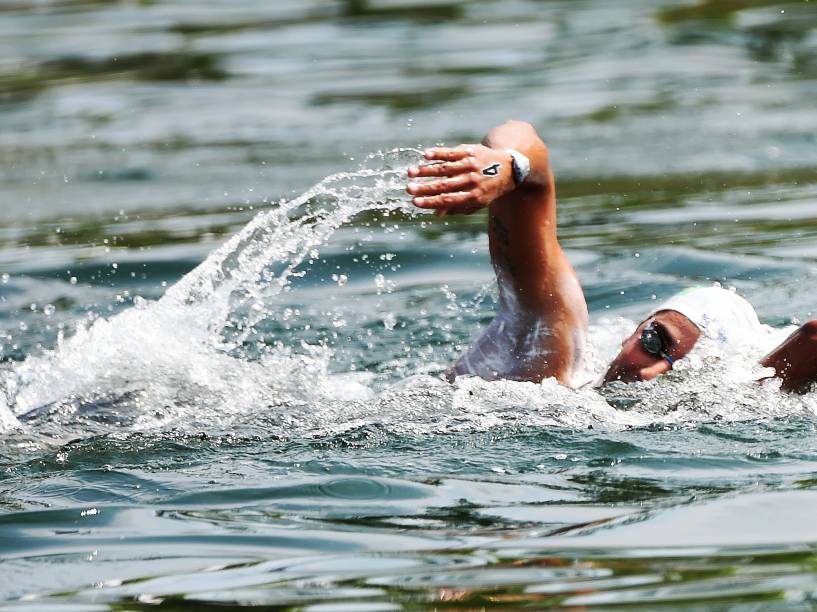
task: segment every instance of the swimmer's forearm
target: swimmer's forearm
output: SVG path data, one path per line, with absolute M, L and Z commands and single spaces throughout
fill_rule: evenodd
M 575 274 L 563 254 L 557 236 L 555 188 L 546 146 L 531 125 L 520 121 L 509 121 L 492 129 L 484 139 L 484 145 L 498 151 L 516 150 L 530 159 L 531 172 L 527 180 L 491 204 L 489 218 L 489 242 L 491 257 L 500 285 L 501 302 L 514 305 L 525 311 L 559 313 L 572 309 L 568 302 L 584 303 L 580 291 L 575 295 L 565 283 L 565 279 L 575 279 Z
M 812 320 L 803 325 L 791 335 L 780 345 L 760 361 L 760 365 L 775 369 L 775 377 L 782 379 L 782 390 L 804 393 L 817 381 L 817 325 L 817 320 Z

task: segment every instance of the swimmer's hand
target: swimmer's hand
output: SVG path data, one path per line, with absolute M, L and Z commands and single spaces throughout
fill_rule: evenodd
M 408 168 L 408 176 L 412 179 L 433 177 L 439 179 L 426 182 L 415 181 L 409 182 L 406 191 L 413 196 L 412 203 L 419 208 L 432 209 L 438 217 L 450 214 L 471 214 L 488 206 L 492 202 L 515 188 L 511 156 L 508 152 L 494 149 L 481 145 L 462 145 L 455 148 L 440 147 L 427 149 L 423 155 L 430 163 Z

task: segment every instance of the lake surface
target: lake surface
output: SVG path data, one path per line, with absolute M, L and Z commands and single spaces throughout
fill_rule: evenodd
M 813 610 L 817 601 L 817 392 L 795 397 L 756 383 L 756 358 L 791 325 L 817 317 L 817 3 L 813 1 L 496 0 L 402 3 L 383 0 L 167 1 L 1 0 L 0 19 L 0 607 L 11 610 L 207 609 L 348 610 L 452 609 Z M 410 209 L 402 173 L 423 146 L 478 141 L 490 127 L 510 117 L 531 121 L 549 144 L 558 182 L 560 235 L 586 291 L 597 370 L 654 303 L 687 286 L 720 282 L 749 298 L 763 321 L 781 331 L 750 340 L 739 354 L 715 355 L 704 346 L 667 376 L 649 383 L 574 391 L 558 385 L 464 380 L 449 386 L 439 375 L 491 319 L 496 300 L 483 214 L 441 220 Z

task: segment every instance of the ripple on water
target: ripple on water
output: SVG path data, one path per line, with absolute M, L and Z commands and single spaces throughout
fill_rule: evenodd
M 270 607 L 320 610 L 620 607 L 634 608 L 811 609 L 814 597 L 815 394 L 795 398 L 754 381 L 762 341 L 736 357 L 703 350 L 659 382 L 576 392 L 557 385 L 463 380 L 449 386 L 436 377 L 489 319 L 496 303 L 482 217 L 432 219 L 403 210 L 401 163 L 380 155 L 309 190 L 318 177 L 349 168 L 349 156 L 403 144 L 472 141 L 510 113 L 529 118 L 547 136 L 559 175 L 560 236 L 588 292 L 596 373 L 651 304 L 692 283 L 730 281 L 755 304 L 764 320 L 782 326 L 813 316 L 815 243 L 815 20 L 809 3 L 688 1 L 552 2 L 447 2 L 434 8 L 384 2 L 234 1 L 228 6 L 65 1 L 2 8 L 0 98 L 2 198 L 0 225 L 0 589 L 7 608 L 32 609 Z M 207 264 L 167 290 L 205 258 Z M 306 38 L 323 41 L 303 53 Z

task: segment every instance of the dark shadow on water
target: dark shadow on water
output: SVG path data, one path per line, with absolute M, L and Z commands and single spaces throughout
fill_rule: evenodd
M 370 0 L 344 0 L 343 16 L 347 17 L 371 19 L 407 19 L 423 21 L 453 20 L 461 18 L 465 12 L 461 3 L 440 3 L 392 5 Z
M 791 5 L 802 5 L 802 0 L 700 0 L 695 4 L 684 6 L 676 6 L 663 9 L 659 14 L 659 19 L 665 23 L 676 23 L 694 19 L 715 20 L 729 20 L 738 12 L 743 10 Z
M 177 50 L 165 52 L 143 52 L 100 59 L 71 56 L 45 61 L 36 66 L 12 72 L 0 73 L 0 103 L 23 101 L 51 87 L 78 81 L 89 82 L 122 79 L 147 81 L 224 80 L 229 74 L 220 66 L 220 59 L 216 55 L 195 51 Z
M 469 89 L 463 85 L 454 85 L 419 88 L 407 91 L 390 91 L 328 92 L 316 95 L 312 100 L 313 104 L 320 106 L 335 104 L 349 103 L 364 104 L 372 106 L 382 106 L 396 112 L 420 109 L 435 105 L 439 105 L 465 97 L 469 93 Z

